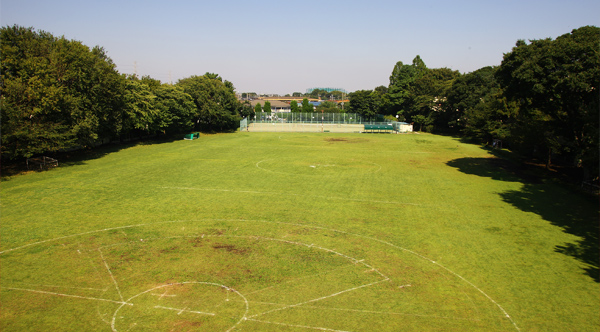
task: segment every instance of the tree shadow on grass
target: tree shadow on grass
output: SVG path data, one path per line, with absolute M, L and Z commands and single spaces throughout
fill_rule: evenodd
M 523 211 L 537 214 L 552 224 L 561 228 L 567 233 L 577 236 L 581 239 L 573 243 L 567 243 L 554 247 L 555 251 L 575 258 L 587 265 L 584 269 L 588 276 L 600 283 L 600 241 L 599 237 L 600 229 L 598 203 L 597 198 L 557 185 L 551 181 L 544 179 L 542 172 L 537 171 L 510 161 L 498 158 L 460 158 L 447 162 L 449 166 L 454 167 L 464 173 L 486 177 L 501 181 L 522 182 L 524 187 L 520 190 L 510 190 L 499 194 L 504 201 Z
M 600 283 L 600 273 L 599 266 L 600 258 L 599 235 L 600 229 L 598 220 L 599 216 L 597 204 L 593 204 L 589 198 L 579 193 L 570 192 L 550 185 L 541 185 L 525 184 L 521 190 L 512 190 L 500 194 L 503 200 L 524 211 L 538 214 L 544 219 L 561 228 L 568 233 L 581 238 L 574 243 L 567 243 L 555 246 L 555 251 L 574 257 L 587 265 L 585 272 L 596 281 Z
M 93 148 L 86 148 L 74 149 L 71 151 L 66 151 L 43 154 L 58 160 L 59 167 L 66 167 L 82 165 L 86 164 L 88 161 L 101 158 L 107 155 L 132 147 L 142 145 L 151 145 L 169 143 L 177 140 L 181 140 L 182 135 L 178 136 L 163 136 L 144 139 L 131 140 L 123 142 L 115 142 L 109 143 Z M 27 168 L 25 159 L 21 159 L 10 161 L 3 161 L 1 167 L 1 182 L 10 181 L 11 177 L 31 172 L 44 172 L 50 168 Z
M 449 161 L 447 165 L 457 168 L 462 172 L 468 174 L 491 178 L 495 180 L 513 182 L 519 182 L 540 183 L 541 179 L 538 174 L 531 172 L 526 167 L 520 167 L 513 162 L 504 159 L 491 157 L 489 158 L 461 158 Z

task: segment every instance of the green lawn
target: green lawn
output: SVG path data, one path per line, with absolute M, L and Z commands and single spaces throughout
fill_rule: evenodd
M 598 331 L 600 327 L 600 292 L 598 274 L 598 201 L 530 175 L 477 145 L 466 144 L 454 138 L 422 134 L 360 134 L 238 133 L 202 136 L 197 140 L 101 149 L 86 159 L 61 162 L 60 168 L 3 179 L 1 186 L 0 263 L 0 331 L 402 331 Z

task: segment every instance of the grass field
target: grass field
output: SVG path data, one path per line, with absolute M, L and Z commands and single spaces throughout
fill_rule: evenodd
M 99 150 L 84 159 L 62 162 L 59 168 L 4 179 L 1 185 L 0 302 L 0 331 L 507 331 L 598 331 L 600 327 L 600 290 L 598 276 L 598 201 L 534 176 L 476 146 L 453 138 L 421 134 L 370 134 L 238 133 L 201 136 L 199 140 L 143 144 Z

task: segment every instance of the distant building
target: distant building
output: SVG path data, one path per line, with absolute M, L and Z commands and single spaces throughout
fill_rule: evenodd
M 271 106 L 271 111 L 274 112 L 291 112 L 291 108 L 290 104 L 287 103 L 282 101 L 274 100 L 267 100 L 270 102 Z M 261 106 L 264 106 L 265 102 L 265 100 L 254 100 L 250 101 L 250 103 L 254 108 L 256 104 L 261 104 Z

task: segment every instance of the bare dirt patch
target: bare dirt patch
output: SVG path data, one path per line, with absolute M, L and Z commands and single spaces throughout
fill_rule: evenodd
M 331 143 L 361 143 L 369 141 L 367 140 L 369 139 L 361 138 L 356 138 L 336 137 L 327 137 L 329 138 L 325 138 L 324 140 Z
M 185 321 L 178 321 L 174 323 L 173 324 L 173 329 L 170 331 L 196 331 L 202 324 L 201 322 L 195 321 L 187 321 L 183 320 Z
M 246 254 L 251 250 L 247 248 L 236 247 L 235 245 L 229 244 L 216 243 L 212 245 L 213 248 L 219 250 L 223 250 L 241 255 Z

